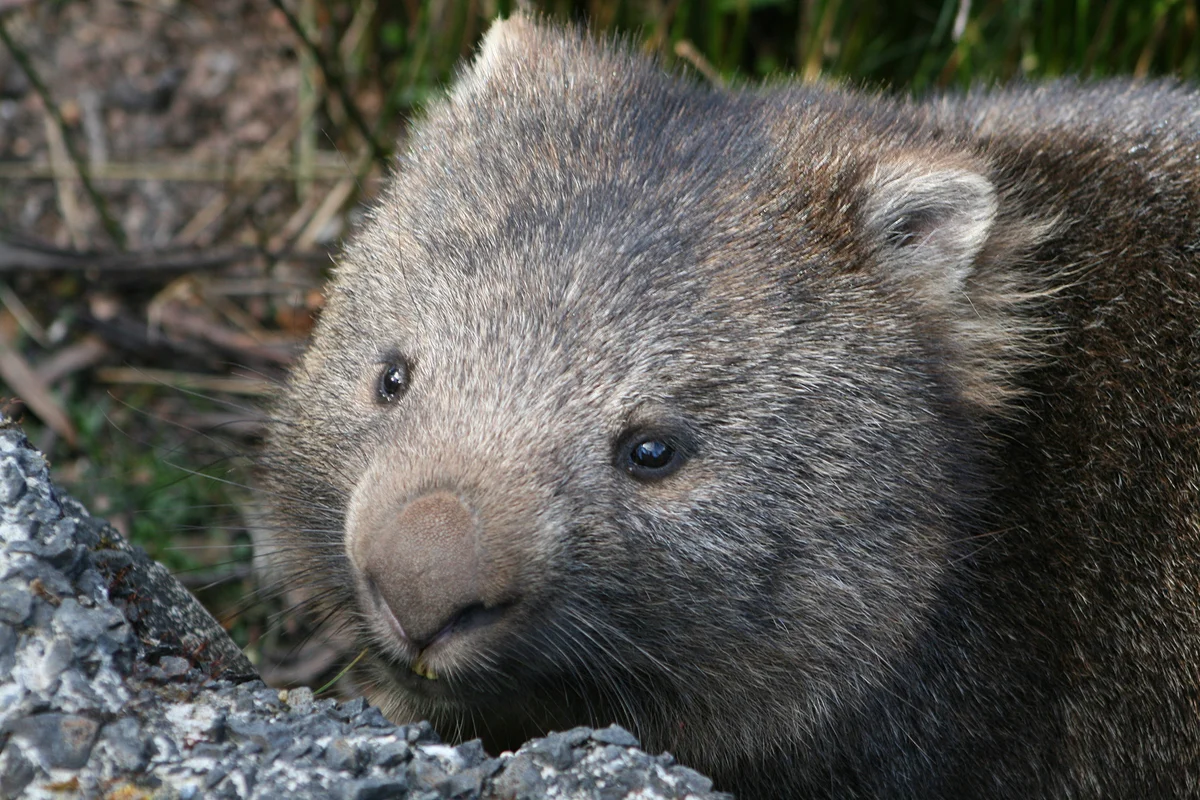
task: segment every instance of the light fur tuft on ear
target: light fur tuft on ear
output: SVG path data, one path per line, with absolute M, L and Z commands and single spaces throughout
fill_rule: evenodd
M 924 299 L 941 305 L 957 301 L 992 231 L 998 208 L 995 188 L 984 175 L 966 168 L 920 164 L 915 162 L 882 164 L 869 179 L 865 221 L 868 234 L 875 242 L 881 267 Z
M 969 159 L 946 159 L 930 153 L 908 153 L 888 160 L 874 168 L 865 181 L 867 195 L 861 218 L 866 239 L 874 254 L 874 267 L 886 286 L 916 302 L 927 324 L 942 331 L 943 345 L 957 354 L 947 362 L 963 399 L 980 408 L 1003 412 L 1020 389 L 1010 378 L 1024 366 L 1037 360 L 1047 336 L 1030 315 L 1030 307 L 1044 301 L 1045 291 L 1037 270 L 1019 267 L 1054 228 L 1054 221 L 1022 215 L 1019 198 L 1007 197 L 1002 210 L 1001 196 L 982 165 Z
M 507 18 L 494 21 L 483 38 L 478 53 L 466 71 L 461 74 L 455 84 L 451 98 L 456 101 L 468 100 L 491 80 L 508 58 L 523 49 L 528 50 L 530 37 L 536 31 L 535 24 L 525 15 L 518 12 Z

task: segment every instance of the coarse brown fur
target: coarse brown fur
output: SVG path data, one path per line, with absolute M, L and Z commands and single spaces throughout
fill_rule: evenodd
M 548 728 L 618 722 L 744 797 L 1182 797 L 1200 795 L 1200 93 L 1164 82 L 1059 83 L 912 103 L 828 87 L 789 86 L 721 92 L 672 75 L 624 47 L 519 18 L 496 24 L 474 65 L 415 128 L 395 180 L 340 263 L 314 340 L 280 404 L 266 468 L 291 577 L 370 648 L 369 695 L 398 721 L 428 716 L 445 732 L 508 748 Z M 676 453 L 647 471 L 639 443 Z

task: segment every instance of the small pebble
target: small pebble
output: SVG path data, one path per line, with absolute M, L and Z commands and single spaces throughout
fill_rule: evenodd
M 0 583 L 0 622 L 16 626 L 23 624 L 29 618 L 33 605 L 33 597 L 27 584 L 18 580 L 10 580 Z
M 19 465 L 13 458 L 5 458 L 0 464 L 0 506 L 13 506 L 19 500 L 26 490 L 27 485 L 25 476 Z
M 163 656 L 159 661 L 158 665 L 162 670 L 164 675 L 169 678 L 176 678 L 186 675 L 190 668 L 190 664 L 186 659 L 175 656 Z
M 639 743 L 632 733 L 617 725 L 612 725 L 606 728 L 594 730 L 591 735 L 592 740 L 600 743 L 628 747 L 638 747 Z

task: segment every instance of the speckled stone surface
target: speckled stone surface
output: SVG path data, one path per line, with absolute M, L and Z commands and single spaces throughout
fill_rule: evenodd
M 309 688 L 283 692 L 266 687 L 224 631 L 168 572 L 52 484 L 44 461 L 15 425 L 0 424 L 0 798 L 120 797 L 132 798 L 409 798 L 417 800 L 440 798 L 639 798 L 717 798 L 707 777 L 674 763 L 669 754 L 653 756 L 640 751 L 633 736 L 622 728 L 576 729 L 530 741 L 513 754 L 490 757 L 476 740 L 456 746 L 444 745 L 428 724 L 395 726 L 361 699 L 344 703 L 315 698 Z

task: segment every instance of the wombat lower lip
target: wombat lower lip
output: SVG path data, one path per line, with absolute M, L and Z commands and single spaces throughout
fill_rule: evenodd
M 1050 83 L 910 101 L 817 84 L 718 91 L 666 73 L 633 49 L 519 17 L 496 25 L 455 88 L 414 126 L 396 176 L 340 261 L 312 341 L 276 411 L 267 466 L 280 547 L 322 611 L 345 624 L 369 652 L 356 669 L 366 692 L 396 722 L 429 718 L 443 733 L 506 750 L 549 730 L 616 723 L 747 798 L 1179 798 L 1200 794 L 1200 341 L 1200 93 L 1171 82 Z

